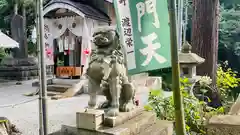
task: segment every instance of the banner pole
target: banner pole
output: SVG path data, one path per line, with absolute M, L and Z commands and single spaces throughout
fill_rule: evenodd
M 172 85 L 173 95 L 175 110 L 175 120 L 176 134 L 179 135 L 186 135 L 185 125 L 184 114 L 183 105 L 182 96 L 180 88 L 180 76 L 179 69 L 178 50 L 177 32 L 176 23 L 176 17 L 175 13 L 176 9 L 176 0 L 169 0 L 169 9 L 170 27 L 171 54 L 172 61 L 171 59 L 172 69 Z
M 37 51 L 38 60 L 39 62 L 41 58 L 40 57 L 40 40 L 39 27 L 40 29 L 39 24 L 39 0 L 35 0 L 36 12 L 36 27 L 37 41 L 36 39 Z M 42 92 L 41 88 L 42 90 L 40 83 L 39 86 L 39 93 L 38 91 L 39 99 L 39 135 L 44 135 L 43 126 L 43 119 L 42 104 Z M 38 69 L 39 83 L 41 79 L 41 75 L 40 64 L 38 64 Z
M 40 46 L 39 44 L 40 50 L 40 83 L 40 89 L 42 96 L 42 110 L 43 126 L 43 130 L 44 134 L 42 135 L 48 135 L 48 122 L 47 105 L 47 89 L 46 72 L 46 66 L 45 53 L 44 36 L 44 30 L 43 7 L 43 0 L 39 0 L 38 4 L 39 22 L 39 34 L 40 34 L 39 38 L 40 42 L 39 40 Z

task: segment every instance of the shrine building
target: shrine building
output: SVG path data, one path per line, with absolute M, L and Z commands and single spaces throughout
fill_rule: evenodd
M 50 0 L 44 7 L 44 12 L 43 10 L 44 18 L 44 39 L 46 54 L 46 61 L 47 65 L 54 65 L 54 72 L 57 77 L 77 77 L 81 76 L 88 66 L 89 53 L 90 53 L 92 46 L 92 37 L 94 29 L 100 26 L 109 25 L 115 25 L 116 22 L 115 17 L 115 13 L 112 0 Z

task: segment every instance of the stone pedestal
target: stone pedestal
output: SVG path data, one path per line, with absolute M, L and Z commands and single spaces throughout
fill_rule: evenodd
M 92 130 L 96 130 L 100 128 L 104 122 L 104 111 L 102 110 L 87 110 L 89 111 L 84 112 L 86 111 L 77 112 L 76 117 L 77 128 L 84 129 Z
M 27 80 L 31 79 L 38 78 L 38 63 L 36 59 L 37 58 L 30 57 L 28 58 L 5 58 L 1 61 L 0 66 L 0 78 L 10 80 L 19 80 L 17 81 Z M 50 67 L 47 67 L 47 74 L 53 74 L 51 65 Z
M 139 115 L 144 112 L 144 108 L 138 107 L 140 108 L 137 108 L 130 112 L 123 112 L 118 115 L 120 116 L 114 117 L 105 117 L 104 120 L 104 125 L 110 127 L 115 127 L 119 125 L 124 124 L 126 121 L 130 120 L 135 117 Z
M 208 125 L 207 126 L 207 135 L 240 135 L 240 116 L 238 115 L 221 115 L 219 116 L 213 116 L 210 120 Z
M 113 118 L 106 118 L 106 116 L 103 120 L 103 112 L 99 111 L 95 111 L 95 112 L 91 110 L 87 112 L 78 112 L 77 115 L 77 127 L 74 127 L 63 125 L 61 131 L 61 135 L 148 135 L 146 134 L 153 135 L 172 135 L 173 133 L 173 123 L 168 121 L 163 121 L 157 120 L 156 116 L 154 112 L 148 112 L 143 110 L 139 108 L 138 111 L 133 111 L 131 115 L 132 116 L 124 116 L 130 114 L 130 112 L 121 114 L 117 117 Z M 107 124 L 113 124 L 109 126 L 106 126 L 106 122 L 112 121 L 111 122 Z M 114 127 L 109 127 L 112 126 Z

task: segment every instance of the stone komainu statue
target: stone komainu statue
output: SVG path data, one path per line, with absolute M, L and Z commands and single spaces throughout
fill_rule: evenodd
M 88 77 L 89 83 L 88 87 L 89 87 L 90 100 L 88 104 L 89 108 L 95 108 L 97 103 L 96 98 L 97 94 L 101 90 L 105 96 L 107 100 L 103 103 L 98 106 L 101 108 L 108 108 L 107 113 L 108 116 L 117 116 L 119 113 L 119 111 L 126 112 L 130 111 L 135 108 L 134 100 L 135 90 L 132 84 L 128 80 L 126 67 L 124 61 L 124 57 L 120 43 L 119 36 L 115 29 L 108 27 L 99 28 L 93 35 L 93 42 L 96 47 L 92 52 L 90 58 L 89 66 L 86 73 Z

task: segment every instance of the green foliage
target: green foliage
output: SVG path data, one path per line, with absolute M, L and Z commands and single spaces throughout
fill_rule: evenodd
M 230 101 L 228 100 L 233 100 L 233 96 L 235 98 L 237 97 L 237 93 L 239 93 L 239 78 L 236 77 L 240 75 L 238 73 L 233 71 L 232 69 L 236 70 L 236 71 L 240 72 L 240 63 L 239 65 L 240 59 L 240 27 L 240 1 L 238 0 L 220 0 L 221 4 L 222 4 L 221 9 L 221 15 L 219 29 L 219 51 L 218 49 L 219 55 L 219 61 L 228 61 L 228 63 L 223 63 L 222 67 L 219 67 L 217 73 L 218 78 L 217 85 L 220 91 L 221 97 L 224 105 L 225 104 Z M 230 67 L 232 68 L 227 68 L 226 66 Z
M 237 78 L 236 72 L 234 72 L 231 68 L 227 68 L 227 62 L 225 62 L 223 66 L 219 65 L 217 71 L 217 86 L 220 91 L 222 98 L 223 103 L 223 107 L 217 108 L 218 109 L 212 108 L 207 106 L 205 102 L 199 100 L 188 90 L 191 86 L 188 79 L 186 78 L 181 79 L 181 87 L 180 89 L 182 93 L 184 109 L 186 129 L 190 135 L 192 131 L 199 134 L 205 134 L 205 128 L 204 126 L 213 115 L 222 114 L 226 113 L 226 109 L 231 101 L 233 100 L 229 98 L 229 93 L 231 89 L 239 86 L 240 78 Z M 149 103 L 145 107 L 146 110 L 151 110 L 155 111 L 158 118 L 164 120 L 174 121 L 175 117 L 175 110 L 174 105 L 173 96 L 168 97 L 164 97 L 162 90 L 151 90 L 149 96 Z M 199 87 L 202 94 L 206 93 L 211 90 L 210 86 L 212 82 L 208 76 L 203 76 L 199 81 Z M 210 99 L 207 101 L 210 102 Z
M 32 40 L 31 39 L 31 31 L 33 28 L 35 24 L 35 15 L 36 11 L 35 4 L 35 0 L 0 0 L 0 29 L 5 33 L 9 34 L 10 30 L 11 32 L 10 24 L 12 16 L 14 11 L 13 10 L 15 2 L 17 1 L 18 3 L 19 12 L 18 12 L 21 16 L 21 8 L 23 8 L 23 6 L 26 10 L 26 19 L 27 25 L 26 23 L 27 35 L 28 41 Z M 29 53 L 32 54 L 36 53 L 36 44 L 35 46 L 30 42 L 28 42 L 28 49 Z M 44 4 L 45 4 L 50 0 L 44 0 Z
M 212 115 L 224 113 L 224 109 L 222 107 L 217 109 L 212 108 L 207 106 L 204 102 L 200 101 L 192 95 L 189 91 L 190 84 L 187 78 L 183 78 L 185 79 L 181 79 L 181 89 L 183 100 L 185 119 L 186 125 L 186 129 L 189 135 L 193 132 L 196 132 L 200 134 L 206 134 L 204 126 L 208 120 Z M 145 106 L 146 111 L 147 110 L 153 110 L 155 111 L 158 118 L 164 120 L 174 121 L 175 117 L 175 113 L 174 112 L 175 110 L 174 105 L 173 96 L 168 97 L 164 97 L 163 95 L 163 91 L 161 90 L 151 90 L 149 96 L 149 104 Z
M 238 71 L 240 71 L 240 63 L 239 65 L 240 59 L 238 58 L 240 55 L 240 10 L 240 6 L 235 3 L 230 3 L 230 1 L 228 2 L 225 0 L 224 4 L 223 2 L 222 4 L 220 12 L 221 13 L 219 25 L 219 51 L 218 49 L 219 55 L 219 61 L 229 61 L 229 66 Z M 239 0 L 236 1 L 240 2 Z
M 0 123 L 4 123 L 8 122 L 8 120 L 0 120 Z
M 28 40 L 28 54 L 35 56 L 37 56 L 37 45 L 32 42 Z
M 227 68 L 225 71 L 221 65 L 219 65 L 217 72 L 217 86 L 220 88 L 225 89 L 229 89 L 237 87 L 239 85 L 240 79 L 235 76 L 237 76 L 237 72 L 233 71 L 231 68 Z M 225 63 L 224 67 L 226 68 L 227 65 Z
M 7 5 L 8 7 L 8 2 L 5 0 L 0 0 L 0 10 L 1 8 L 0 13 L 2 13 L 5 9 L 6 11 Z
M 220 3 L 223 4 L 225 8 L 230 9 L 239 7 L 240 3 L 240 1 L 238 0 L 220 0 Z
M 7 52 L 6 54 L 4 48 L 0 48 L 0 59 L 4 58 L 4 57 L 8 56 Z
M 236 55 L 240 55 L 240 47 L 239 49 L 240 42 L 239 38 L 240 30 L 240 11 L 233 9 L 227 9 L 221 8 L 221 17 L 219 33 L 219 46 L 228 49 L 232 50 Z
M 0 0 L 0 28 L 2 31 L 9 32 L 10 30 L 10 23 L 12 15 L 14 11 L 13 11 L 15 0 Z M 35 0 L 20 0 L 19 3 L 19 13 L 21 16 L 21 11 L 20 9 L 24 6 L 26 9 L 27 30 L 27 34 L 28 38 L 30 38 L 31 30 L 35 24 L 34 19 L 35 21 L 35 9 L 36 11 L 35 4 Z M 44 0 L 44 4 L 45 4 L 50 0 Z
M 64 61 L 63 61 L 59 59 L 58 58 L 58 62 L 57 65 L 60 66 L 64 66 Z
M 233 100 L 233 98 L 230 94 L 232 93 L 232 89 L 233 89 L 239 86 L 240 80 L 240 78 L 237 78 L 237 72 L 233 71 L 231 68 L 227 68 L 228 62 L 226 61 L 222 66 L 220 65 L 218 66 L 217 73 L 217 86 L 220 91 L 220 94 L 222 98 L 223 103 L 229 102 L 229 100 Z

